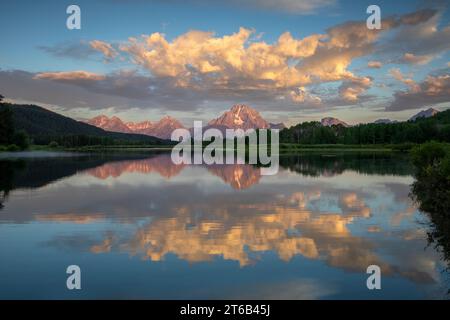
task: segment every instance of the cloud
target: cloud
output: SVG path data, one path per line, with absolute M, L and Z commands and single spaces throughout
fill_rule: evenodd
M 132 62 L 144 68 L 154 76 L 176 78 L 177 86 L 196 89 L 208 87 L 223 90 L 284 90 L 289 93 L 296 88 L 318 83 L 348 80 L 357 77 L 348 68 L 354 59 L 372 53 L 381 33 L 403 26 L 414 26 L 428 20 L 436 12 L 423 10 L 418 12 L 398 17 L 390 17 L 383 20 L 383 30 L 368 30 L 365 21 L 351 21 L 329 28 L 325 34 L 313 34 L 302 39 L 296 39 L 288 32 L 282 33 L 272 45 L 263 41 L 250 41 L 250 37 L 254 34 L 254 30 L 241 27 L 238 32 L 220 37 L 211 32 L 192 30 L 170 41 L 160 32 L 131 39 L 119 46 L 119 50 L 128 54 Z
M 400 19 L 401 23 L 407 25 L 416 25 L 428 20 L 437 14 L 437 10 L 431 8 L 427 8 L 418 11 L 403 15 Z
M 370 68 L 378 69 L 382 67 L 382 62 L 378 61 L 371 60 L 373 61 L 369 61 L 367 66 Z
M 450 50 L 450 24 L 442 27 L 440 22 L 443 12 L 431 9 L 426 9 L 404 16 L 399 20 L 404 23 L 398 27 L 395 33 L 378 46 L 377 53 L 383 57 L 383 59 L 394 61 L 398 63 L 408 63 L 423 64 L 427 63 L 437 56 L 449 50 Z
M 94 40 L 89 43 L 92 49 L 93 49 L 102 53 L 107 59 L 108 60 L 110 60 L 114 58 L 118 55 L 117 51 L 112 47 L 112 45 L 102 41 L 96 40 Z
M 85 71 L 72 71 L 68 72 L 51 72 L 39 73 L 33 78 L 38 79 L 42 79 L 55 80 L 72 82 L 77 81 L 97 81 L 104 80 L 106 76 L 98 74 Z
M 341 97 L 346 101 L 354 102 L 359 100 L 359 96 L 363 94 L 368 89 L 369 89 L 372 83 L 372 79 L 369 77 L 362 77 L 360 78 L 354 78 L 350 80 L 343 82 L 339 88 L 339 92 Z
M 305 88 L 306 87 L 299 87 L 290 92 L 290 96 L 293 102 L 300 103 L 307 102 L 314 105 L 318 105 L 322 102 L 321 98 L 315 95 L 309 93 Z
M 59 58 L 70 58 L 78 60 L 83 60 L 91 58 L 91 56 L 95 54 L 95 50 L 93 50 L 85 41 L 79 41 L 81 42 L 62 43 L 50 46 L 38 46 L 38 50 L 39 49 L 47 53 Z
M 152 95 L 149 89 L 154 84 L 153 80 L 147 77 L 139 76 L 136 72 L 128 71 L 123 71 L 106 75 L 100 75 L 82 72 L 53 72 L 36 74 L 18 70 L 0 71 L 0 85 L 3 94 L 8 98 L 52 105 L 56 105 L 64 109 L 81 108 L 88 108 L 92 110 L 114 107 L 124 110 L 134 107 L 147 108 L 159 108 L 161 101 L 159 97 L 152 99 Z M 168 94 L 163 83 L 160 80 L 161 94 Z M 177 92 L 172 93 L 176 96 L 172 100 L 174 105 L 178 104 Z
M 388 111 L 397 111 L 409 109 L 413 109 L 439 103 L 450 102 L 450 75 L 448 74 L 434 76 L 430 75 L 422 82 L 413 86 L 410 86 L 410 89 L 406 91 L 397 91 L 394 95 L 394 101 L 385 109 Z
M 355 59 L 370 56 L 369 68 L 379 68 L 384 64 L 378 59 L 374 59 L 373 54 L 385 39 L 384 35 L 394 29 L 400 30 L 395 36 L 418 26 L 431 25 L 436 22 L 436 11 L 422 10 L 411 14 L 384 18 L 382 30 L 368 30 L 365 21 L 350 21 L 332 27 L 321 33 L 312 34 L 302 38 L 296 38 L 289 32 L 284 32 L 273 42 L 267 42 L 257 35 L 255 30 L 242 27 L 234 33 L 219 36 L 209 31 L 192 30 L 171 39 L 159 32 L 130 38 L 118 43 L 109 43 L 99 40 L 89 42 L 89 50 L 101 52 L 109 62 L 120 54 L 125 63 L 131 62 L 137 70 L 129 71 L 125 70 L 102 74 L 93 73 L 87 70 L 56 72 L 45 72 L 36 74 L 15 72 L 8 74 L 0 72 L 0 79 L 13 78 L 17 82 L 24 82 L 28 88 L 34 84 L 42 91 L 32 90 L 30 94 L 10 88 L 6 94 L 13 99 L 15 92 L 18 96 L 39 97 L 46 103 L 61 103 L 61 94 L 76 86 L 77 99 L 62 102 L 63 107 L 79 107 L 81 103 L 95 110 L 106 105 L 126 109 L 131 105 L 136 108 L 192 111 L 204 108 L 217 109 L 237 101 L 257 106 L 261 110 L 291 111 L 301 109 L 334 108 L 368 101 L 369 96 L 365 94 L 372 84 L 372 79 L 349 68 Z M 420 54 L 408 49 L 406 58 L 420 63 L 427 54 Z M 403 83 L 413 85 L 412 80 L 402 79 Z M 100 97 L 106 97 L 104 102 L 99 102 Z M 54 91 L 57 86 L 60 91 Z
M 291 14 L 307 15 L 316 13 L 321 9 L 335 6 L 338 0 L 260 0 L 229 0 L 225 1 L 221 0 L 166 0 L 159 0 L 160 2 L 167 3 L 180 3 L 194 5 L 209 5 L 217 3 L 234 7 L 243 7 L 252 10 L 262 10 L 279 11 Z
M 317 0 L 313 1 L 307 0 L 247 0 L 245 3 L 246 6 L 260 8 L 264 9 L 285 11 L 286 12 L 300 14 L 309 14 L 314 13 L 318 9 L 326 7 L 334 6 L 337 2 L 334 0 Z M 233 3 L 242 3 L 242 1 L 232 0 Z
M 133 62 L 145 68 L 154 76 L 176 78 L 177 86 L 196 88 L 213 87 L 224 90 L 231 89 L 235 90 L 285 88 L 306 84 L 311 81 L 300 72 L 295 65 L 290 65 L 293 59 L 301 59 L 313 55 L 324 35 L 314 35 L 301 39 L 294 39 L 289 32 L 283 33 L 279 38 L 277 42 L 271 45 L 264 42 L 250 42 L 250 37 L 255 31 L 241 27 L 237 33 L 216 38 L 212 32 L 196 31 L 190 31 L 169 42 L 162 33 L 154 33 L 148 36 L 143 36 L 139 39 L 131 38 L 128 43 L 120 46 L 121 50 L 129 54 Z
M 389 70 L 390 75 L 395 79 L 403 83 L 407 86 L 408 86 L 411 92 L 418 92 L 420 91 L 420 87 L 413 79 L 409 78 L 405 78 L 401 71 L 397 68 L 394 68 Z
M 429 63 L 433 58 L 433 56 L 431 55 L 425 55 L 419 56 L 421 55 L 415 55 L 411 53 L 405 53 L 402 58 L 403 62 L 413 64 L 423 65 Z

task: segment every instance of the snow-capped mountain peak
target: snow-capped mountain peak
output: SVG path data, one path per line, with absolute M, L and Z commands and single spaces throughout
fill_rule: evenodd
M 270 126 L 268 122 L 262 118 L 259 112 L 250 107 L 242 104 L 238 104 L 233 106 L 230 110 L 224 112 L 219 118 L 211 120 L 208 124 L 210 126 L 220 126 L 233 129 L 256 129 L 269 128 Z

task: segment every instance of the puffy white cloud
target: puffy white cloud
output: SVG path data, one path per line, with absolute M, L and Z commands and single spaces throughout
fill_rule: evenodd
M 250 41 L 254 30 L 242 28 L 236 33 L 219 37 L 210 32 L 192 30 L 170 41 L 162 33 L 155 33 L 131 39 L 120 45 L 119 50 L 127 53 L 133 62 L 143 67 L 153 76 L 174 78 L 177 86 L 199 90 L 203 89 L 236 92 L 248 90 L 270 90 L 279 95 L 281 90 L 290 93 L 298 88 L 314 84 L 361 78 L 347 69 L 354 59 L 371 54 L 381 33 L 403 25 L 412 26 L 430 19 L 435 11 L 420 11 L 409 15 L 383 19 L 383 30 L 368 30 L 365 21 L 344 23 L 328 29 L 325 34 L 313 34 L 302 39 L 295 39 L 289 31 L 281 34 L 277 40 L 271 44 L 261 40 Z M 371 67 L 381 67 L 381 62 L 373 61 Z
M 176 86 L 198 90 L 217 90 L 223 92 L 266 91 L 270 90 L 279 95 L 288 92 L 294 102 L 307 101 L 296 90 L 311 84 L 352 79 L 357 77 L 347 69 L 353 59 L 369 53 L 373 42 L 378 38 L 379 32 L 369 32 L 365 23 L 345 23 L 331 29 L 325 34 L 315 34 L 302 39 L 296 39 L 288 32 L 283 33 L 274 44 L 269 44 L 263 41 L 252 42 L 248 40 L 254 31 L 242 27 L 237 33 L 216 38 L 212 32 L 190 31 L 169 42 L 163 34 L 156 33 L 136 39 L 131 37 L 128 42 L 120 46 L 120 50 L 128 53 L 133 62 L 144 67 L 154 76 L 173 78 Z
M 260 89 L 283 88 L 306 84 L 311 81 L 299 71 L 296 65 L 291 65 L 293 59 L 300 59 L 313 55 L 324 35 L 314 35 L 298 40 L 293 38 L 291 34 L 287 32 L 281 35 L 276 43 L 271 45 L 264 42 L 249 42 L 249 38 L 255 31 L 241 27 L 237 33 L 216 38 L 212 32 L 196 31 L 190 31 L 178 37 L 171 42 L 167 41 L 164 35 L 159 33 L 154 33 L 148 36 L 143 36 L 139 39 L 130 38 L 128 43 L 120 46 L 121 50 L 129 53 L 132 61 L 144 67 L 155 76 L 176 78 L 177 85 L 184 87 L 197 87 L 197 85 L 205 85 L 223 89 Z

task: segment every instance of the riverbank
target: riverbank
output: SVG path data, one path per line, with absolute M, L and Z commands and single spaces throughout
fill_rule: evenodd
M 302 144 L 280 143 L 279 154 L 293 154 L 305 151 L 328 151 L 351 152 L 358 152 L 362 151 L 375 152 L 408 152 L 415 147 L 421 144 L 411 144 L 413 143 L 403 144 L 369 144 L 357 145 L 335 144 Z M 67 147 L 59 146 L 53 147 L 46 145 L 31 145 L 26 151 L 68 152 L 113 152 L 117 151 L 130 152 L 157 151 L 169 151 L 174 147 L 171 145 L 117 145 L 107 146 L 99 145 L 76 147 Z M 7 152 L 14 153 L 15 151 L 0 148 L 1 153 Z M 450 144 L 446 144 L 449 148 L 450 148 Z

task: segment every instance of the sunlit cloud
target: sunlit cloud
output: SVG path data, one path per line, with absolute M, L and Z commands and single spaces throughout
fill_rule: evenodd
M 395 98 L 393 102 L 387 107 L 387 110 L 397 110 L 412 109 L 434 104 L 446 102 L 450 102 L 450 77 L 449 73 L 444 75 L 434 76 L 431 75 L 427 76 L 425 80 L 420 83 L 416 83 L 409 79 L 403 81 L 412 81 L 409 90 L 396 92 L 394 96 Z
M 444 40 L 450 37 L 450 27 L 440 27 L 441 11 L 424 9 L 405 15 L 384 17 L 382 30 L 368 30 L 365 21 L 349 21 L 330 27 L 324 31 L 298 37 L 289 31 L 281 32 L 270 42 L 265 40 L 264 31 L 241 27 L 233 33 L 218 34 L 212 31 L 191 30 L 174 37 L 158 32 L 133 36 L 127 39 L 112 42 L 96 39 L 86 42 L 89 58 L 92 52 L 101 54 L 109 64 L 107 71 L 102 73 L 85 70 L 24 73 L 0 71 L 0 82 L 5 84 L 4 94 L 24 100 L 60 105 L 65 108 L 76 108 L 85 107 L 91 110 L 113 107 L 117 110 L 138 109 L 191 112 L 202 109 L 221 109 L 238 101 L 256 107 L 261 111 L 292 112 L 301 109 L 311 113 L 363 104 L 372 107 L 380 103 L 380 98 L 374 94 L 381 85 L 378 68 L 391 64 L 394 71 L 399 64 L 406 68 L 422 68 L 450 48 Z M 397 101 L 399 86 L 406 85 L 411 92 L 418 91 L 419 86 L 411 77 L 405 76 L 398 70 L 390 74 L 401 83 L 385 87 L 385 91 L 394 96 L 383 96 L 384 101 Z M 49 47 L 46 52 L 61 55 L 70 55 L 67 48 Z M 19 82 L 31 89 L 26 91 L 13 88 L 8 81 Z M 76 99 L 64 99 L 58 96 L 65 92 L 71 97 L 70 88 L 77 92 Z M 368 67 L 356 67 L 354 62 L 360 60 Z M 218 110 L 207 110 L 214 116 Z M 56 90 L 57 84 L 67 85 Z M 269 9 L 269 4 L 259 3 Z M 395 110 L 406 109 L 403 105 Z
M 368 67 L 371 68 L 377 69 L 381 68 L 383 64 L 381 64 L 383 63 L 379 61 L 375 61 L 373 60 L 368 62 Z
M 433 58 L 433 56 L 429 55 L 425 55 L 421 56 L 419 55 L 415 55 L 411 53 L 405 53 L 403 56 L 403 61 L 406 63 L 417 64 L 421 65 L 429 63 Z
M 368 89 L 369 89 L 372 83 L 372 79 L 369 77 L 364 77 L 360 78 L 354 78 L 350 80 L 343 82 L 339 89 L 340 94 L 343 99 L 347 101 L 358 101 L 360 95 L 364 93 Z
M 46 72 L 37 74 L 34 78 L 37 79 L 58 80 L 63 81 L 75 81 L 79 80 L 86 81 L 98 81 L 106 79 L 104 75 L 94 73 L 86 71 L 70 71 L 68 72 Z
M 96 40 L 94 40 L 89 43 L 92 49 L 93 49 L 100 52 L 109 60 L 115 58 L 118 54 L 116 50 L 112 47 L 112 45 L 102 41 Z

